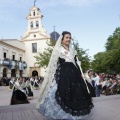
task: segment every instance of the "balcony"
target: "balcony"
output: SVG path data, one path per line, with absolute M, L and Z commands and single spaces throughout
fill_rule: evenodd
M 27 68 L 27 63 L 25 61 L 21 61 L 15 60 L 14 61 L 8 58 L 6 58 L 2 59 L 4 60 L 0 59 L 0 66 L 6 66 L 10 69 L 14 69 L 25 70 L 23 69 Z

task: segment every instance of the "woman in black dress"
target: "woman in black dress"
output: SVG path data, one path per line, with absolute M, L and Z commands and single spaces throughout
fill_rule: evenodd
M 25 84 L 22 77 L 19 77 L 17 81 L 15 82 L 12 93 L 11 102 L 10 104 L 12 105 L 19 104 L 25 104 L 29 103 L 29 102 L 26 95 L 26 89 Z
M 49 119 L 69 119 L 71 120 L 84 119 L 88 117 L 93 107 L 93 105 L 89 90 L 86 82 L 82 77 L 81 71 L 78 64 L 77 59 L 77 53 L 71 46 L 70 48 L 71 38 L 71 33 L 69 32 L 63 32 L 56 44 L 52 53 L 51 57 L 47 70 L 46 74 L 45 79 L 40 90 L 40 98 L 39 96 L 37 107 L 40 113 L 41 113 Z
M 29 79 L 28 78 L 25 84 L 26 88 L 26 93 L 28 97 L 28 99 L 32 99 L 33 97 L 33 92 L 31 84 Z

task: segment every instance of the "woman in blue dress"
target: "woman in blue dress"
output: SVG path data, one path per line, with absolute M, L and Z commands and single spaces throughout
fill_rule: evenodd
M 88 118 L 90 114 L 93 107 L 92 98 L 91 98 L 89 89 L 86 82 L 83 78 L 82 76 L 82 72 L 79 65 L 78 64 L 77 53 L 71 46 L 71 33 L 66 31 L 65 30 L 57 41 L 52 53 L 47 69 L 46 75 L 41 87 L 40 92 L 40 96 L 38 100 L 37 106 L 38 110 L 41 114 L 45 116 L 49 119 L 60 119 L 75 120 L 79 119 L 82 120 Z

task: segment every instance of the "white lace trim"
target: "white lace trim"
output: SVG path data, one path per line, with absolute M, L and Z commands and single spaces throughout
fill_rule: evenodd
M 58 60 L 59 56 L 60 58 L 64 58 L 66 61 L 66 62 L 70 61 L 68 62 L 73 62 L 75 64 L 74 58 L 77 53 L 74 49 L 70 47 L 70 51 L 67 51 L 70 53 L 66 54 L 65 55 L 65 50 L 61 45 L 62 34 L 59 39 L 58 39 L 56 44 L 54 48 L 49 62 L 46 73 L 45 78 L 40 89 L 40 95 L 37 103 L 36 108 L 39 108 L 42 103 L 43 103 L 49 92 L 51 85 L 52 87 L 52 82 L 54 79 L 54 75 L 56 71 L 57 67 Z
M 54 79 L 54 75 L 56 71 L 57 67 L 58 59 L 59 57 L 66 58 L 66 57 L 63 53 L 62 55 L 60 51 L 61 49 L 61 44 L 62 34 L 59 39 L 58 39 L 56 44 L 54 48 L 49 62 L 46 73 L 45 78 L 40 89 L 40 94 L 37 104 L 37 106 L 35 107 L 39 108 L 39 106 L 43 103 L 49 92 L 50 88 L 52 84 L 52 82 Z M 76 55 L 76 51 L 74 49 L 70 48 L 70 53 L 74 56 Z

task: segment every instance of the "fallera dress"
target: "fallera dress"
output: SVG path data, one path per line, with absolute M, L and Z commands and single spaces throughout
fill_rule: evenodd
M 26 88 L 24 82 L 21 84 L 18 83 L 20 82 L 16 81 L 13 87 L 13 89 L 10 103 L 12 105 L 21 104 L 25 104 L 29 103 L 29 102 L 27 98 L 26 92 Z
M 77 66 L 76 57 L 76 53 L 73 52 L 73 48 L 68 51 L 62 46 L 61 45 L 60 51 L 60 55 L 58 61 L 58 66 L 56 70 L 56 72 L 54 76 L 54 79 L 51 86 L 47 96 L 44 101 L 40 106 L 38 110 L 41 114 L 51 120 L 53 119 L 57 119 L 57 120 L 61 119 L 74 120 L 83 120 L 87 118 L 89 118 L 89 116 L 93 107 L 92 99 L 89 93 L 88 92 L 86 85 L 82 77 L 81 72 L 78 65 Z
M 26 81 L 25 85 L 26 87 L 26 93 L 29 98 L 32 98 L 33 97 L 33 93 L 30 81 Z

